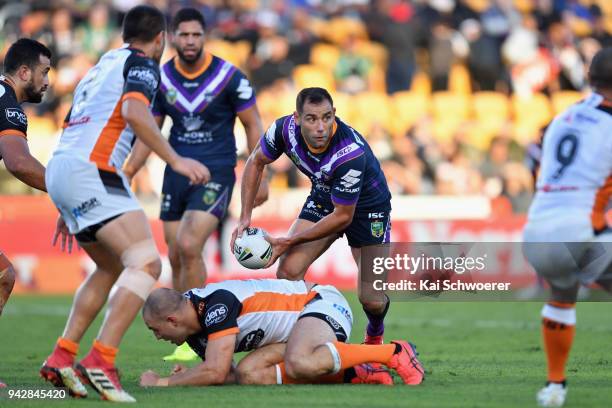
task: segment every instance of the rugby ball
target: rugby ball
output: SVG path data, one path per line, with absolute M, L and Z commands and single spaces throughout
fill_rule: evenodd
M 268 262 L 272 254 L 272 246 L 265 238 L 265 231 L 260 228 L 256 228 L 248 227 L 243 233 L 241 237 L 236 238 L 233 249 L 234 255 L 240 264 L 245 267 L 251 269 L 262 269 Z

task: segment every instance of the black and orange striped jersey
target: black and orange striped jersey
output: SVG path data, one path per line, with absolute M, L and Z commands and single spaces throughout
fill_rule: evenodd
M 20 136 L 26 138 L 27 138 L 27 128 L 28 124 L 27 117 L 20 104 L 18 103 L 16 94 L 13 87 L 9 79 L 2 76 L 0 76 L 0 137 L 8 135 Z M 0 160 L 3 158 L 0 154 Z
M 233 334 L 237 335 L 235 348 L 236 352 L 249 351 L 265 345 L 286 342 L 300 314 L 308 302 L 318 297 L 315 285 L 301 281 L 292 281 L 280 279 L 264 279 L 260 280 L 231 280 L 209 284 L 204 289 L 193 289 L 185 293 L 190 300 L 198 315 L 202 330 L 188 338 L 187 343 L 204 359 L 207 342 L 224 336 Z

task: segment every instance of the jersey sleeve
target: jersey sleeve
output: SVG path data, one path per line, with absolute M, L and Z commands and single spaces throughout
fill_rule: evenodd
M 158 91 L 155 96 L 155 97 L 151 106 L 151 110 L 152 114 L 156 117 L 163 117 L 166 115 L 165 100 L 165 96 L 162 91 Z
M 19 136 L 27 138 L 27 116 L 18 105 L 2 103 L 3 102 L 0 98 L 0 136 L 13 135 Z
M 205 298 L 206 305 L 206 309 L 200 318 L 202 326 L 205 327 L 209 341 L 232 334 L 237 334 L 239 331 L 237 319 L 242 309 L 242 305 L 235 295 L 225 289 L 221 289 L 215 291 Z
M 238 70 L 236 70 L 232 77 L 228 86 L 230 102 L 235 112 L 240 112 L 245 110 L 254 105 L 256 101 L 255 92 L 249 81 L 243 73 Z
M 148 106 L 152 103 L 157 93 L 160 81 L 160 74 L 158 65 L 152 59 L 148 58 L 143 55 L 138 53 L 133 53 L 126 61 L 124 68 L 124 74 L 125 82 L 123 92 L 122 100 L 129 98 L 133 98 L 141 100 Z
M 279 158 L 283 153 L 285 148 L 285 144 L 282 135 L 282 120 L 277 120 L 269 127 L 265 134 L 261 137 L 260 141 L 260 145 L 265 156 L 271 160 L 275 160 Z
M 361 154 L 341 164 L 336 168 L 332 179 L 331 194 L 331 199 L 334 204 L 347 205 L 354 205 L 358 200 L 361 192 L 366 161 L 366 154 Z

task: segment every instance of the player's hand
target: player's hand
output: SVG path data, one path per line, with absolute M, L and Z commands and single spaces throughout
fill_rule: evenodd
M 59 237 L 61 236 L 61 243 L 60 245 L 61 251 L 65 251 L 67 248 L 67 252 L 70 253 L 72 252 L 73 244 L 73 236 L 70 232 L 63 219 L 61 215 L 57 218 L 56 229 L 52 240 L 52 244 L 54 247 L 57 243 Z
M 140 385 L 143 387 L 161 386 L 160 381 L 160 377 L 158 374 L 151 370 L 147 370 L 141 375 L 140 380 Z
M 254 201 L 254 207 L 257 207 L 261 205 L 266 201 L 268 200 L 269 194 L 269 185 L 267 180 L 266 179 L 262 179 Z
M 171 373 L 172 375 L 177 374 L 183 372 L 187 370 L 187 367 L 183 365 L 177 364 L 173 367 L 173 369 Z
M 179 157 L 176 161 L 173 162 L 171 166 L 174 171 L 189 178 L 191 184 L 206 184 L 210 180 L 211 176 L 209 169 L 201 163 L 195 160 L 188 158 L 183 157 Z
M 266 234 L 265 238 L 272 246 L 272 254 L 270 259 L 263 269 L 271 267 L 281 255 L 287 251 L 291 247 L 290 243 L 289 238 L 283 237 L 278 238 L 274 238 Z
M 241 237 L 245 229 L 249 227 L 250 223 L 250 217 L 249 219 L 241 220 L 238 225 L 234 230 L 231 237 L 230 244 L 230 249 L 233 254 L 234 246 L 235 242 L 238 237 Z

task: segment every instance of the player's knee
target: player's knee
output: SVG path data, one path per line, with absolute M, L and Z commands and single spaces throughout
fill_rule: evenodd
M 360 295 L 359 300 L 365 310 L 375 313 L 381 313 L 384 311 L 386 304 L 386 300 L 384 299 L 378 300 L 367 297 Z
M 311 367 L 306 356 L 293 354 L 294 355 L 285 355 L 285 366 L 286 374 L 290 377 L 294 379 L 300 379 L 307 378 L 311 377 L 312 371 Z
M 158 256 L 156 259 L 151 261 L 144 266 L 143 270 L 147 272 L 152 277 L 156 280 L 160 278 L 162 267 L 161 259 Z
M 202 256 L 202 248 L 193 241 L 197 241 L 189 236 L 182 236 L 177 239 L 176 248 L 178 252 L 179 260 L 180 258 L 187 259 L 193 259 Z
M 0 273 L 0 285 L 4 291 L 10 293 L 14 286 L 16 278 L 16 273 L 11 263 L 9 263 Z
M 121 259 L 124 269 L 116 283 L 117 287 L 123 287 L 141 297 L 143 300 L 147 298 L 154 286 L 161 273 L 162 264 L 153 239 L 134 244 L 122 254 Z
M 169 246 L 168 255 L 169 261 L 173 271 L 179 271 L 181 267 L 180 258 L 176 245 L 171 245 L 173 246 Z
M 301 280 L 303 279 L 303 275 L 302 271 L 293 269 L 287 267 L 283 264 L 281 264 L 278 268 L 276 273 L 277 279 L 285 279 L 294 281 Z

